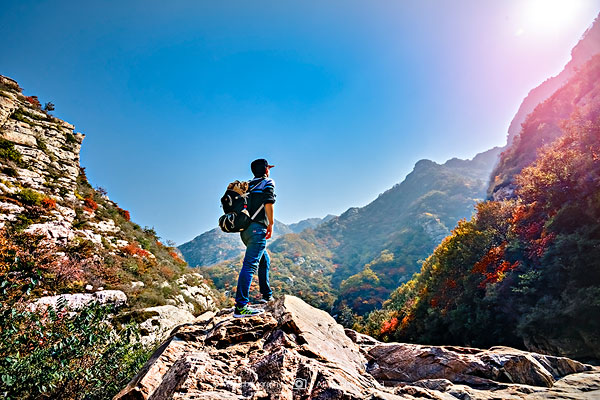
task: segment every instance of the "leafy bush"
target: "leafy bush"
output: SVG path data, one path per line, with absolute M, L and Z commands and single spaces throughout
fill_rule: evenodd
M 20 201 L 27 205 L 34 206 L 38 206 L 42 204 L 42 200 L 46 197 L 42 194 L 32 189 L 26 188 L 20 191 L 17 196 Z
M 139 344 L 139 331 L 132 325 L 116 328 L 110 322 L 114 307 L 94 305 L 75 313 L 68 313 L 64 304 L 59 304 L 56 311 L 52 308 L 40 314 L 14 307 L 3 308 L 0 314 L 0 394 L 7 399 L 45 398 L 60 399 L 111 399 L 132 377 L 141 367 L 149 357 L 149 352 Z
M 41 104 L 37 96 L 26 96 L 25 98 L 27 102 L 28 102 L 34 107 L 39 109 L 40 107 L 41 109 Z
M 22 154 L 18 150 L 14 148 L 14 143 L 6 139 L 0 138 L 0 158 L 6 160 L 14 162 L 18 165 L 23 165 Z

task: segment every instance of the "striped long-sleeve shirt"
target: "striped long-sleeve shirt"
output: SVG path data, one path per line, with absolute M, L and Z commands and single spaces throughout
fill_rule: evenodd
M 271 204 L 275 203 L 275 192 L 274 194 L 275 183 L 271 178 L 265 177 L 258 178 L 255 178 L 249 181 L 250 197 L 249 212 L 252 216 L 262 204 Z M 269 222 L 263 206 L 263 208 L 254 219 L 254 221 L 262 224 L 268 226 Z

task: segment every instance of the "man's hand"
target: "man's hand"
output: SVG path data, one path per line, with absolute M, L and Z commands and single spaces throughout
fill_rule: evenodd
M 272 203 L 268 203 L 266 204 L 265 205 L 265 210 L 267 218 L 269 222 L 269 226 L 268 224 L 267 229 L 266 239 L 270 239 L 271 238 L 273 229 L 274 221 L 273 205 Z

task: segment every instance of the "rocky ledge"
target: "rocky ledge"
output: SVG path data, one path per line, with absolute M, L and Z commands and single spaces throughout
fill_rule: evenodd
M 287 296 L 266 307 L 266 313 L 251 318 L 235 319 L 230 310 L 204 313 L 192 322 L 175 328 L 166 342 L 160 346 L 135 378 L 114 399 L 360 399 L 531 399 L 550 398 L 583 399 L 600 398 L 600 369 L 570 359 L 527 352 L 505 347 L 496 347 L 486 350 L 473 348 L 392 343 L 381 343 L 370 337 L 342 327 L 328 314 L 312 307 L 294 296 Z

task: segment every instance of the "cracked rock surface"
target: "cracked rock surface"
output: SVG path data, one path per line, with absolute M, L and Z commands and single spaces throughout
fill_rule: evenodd
M 266 307 L 263 314 L 248 318 L 234 319 L 231 309 L 204 313 L 193 321 L 175 328 L 168 340 L 161 345 L 134 379 L 114 399 L 417 399 L 537 399 L 548 398 L 589 399 L 600 398 L 600 369 L 565 358 L 548 356 L 504 347 L 497 347 L 486 350 L 462 347 L 430 346 L 396 343 L 381 343 L 370 337 L 350 330 L 345 330 L 327 313 L 310 306 L 295 296 L 285 296 Z

